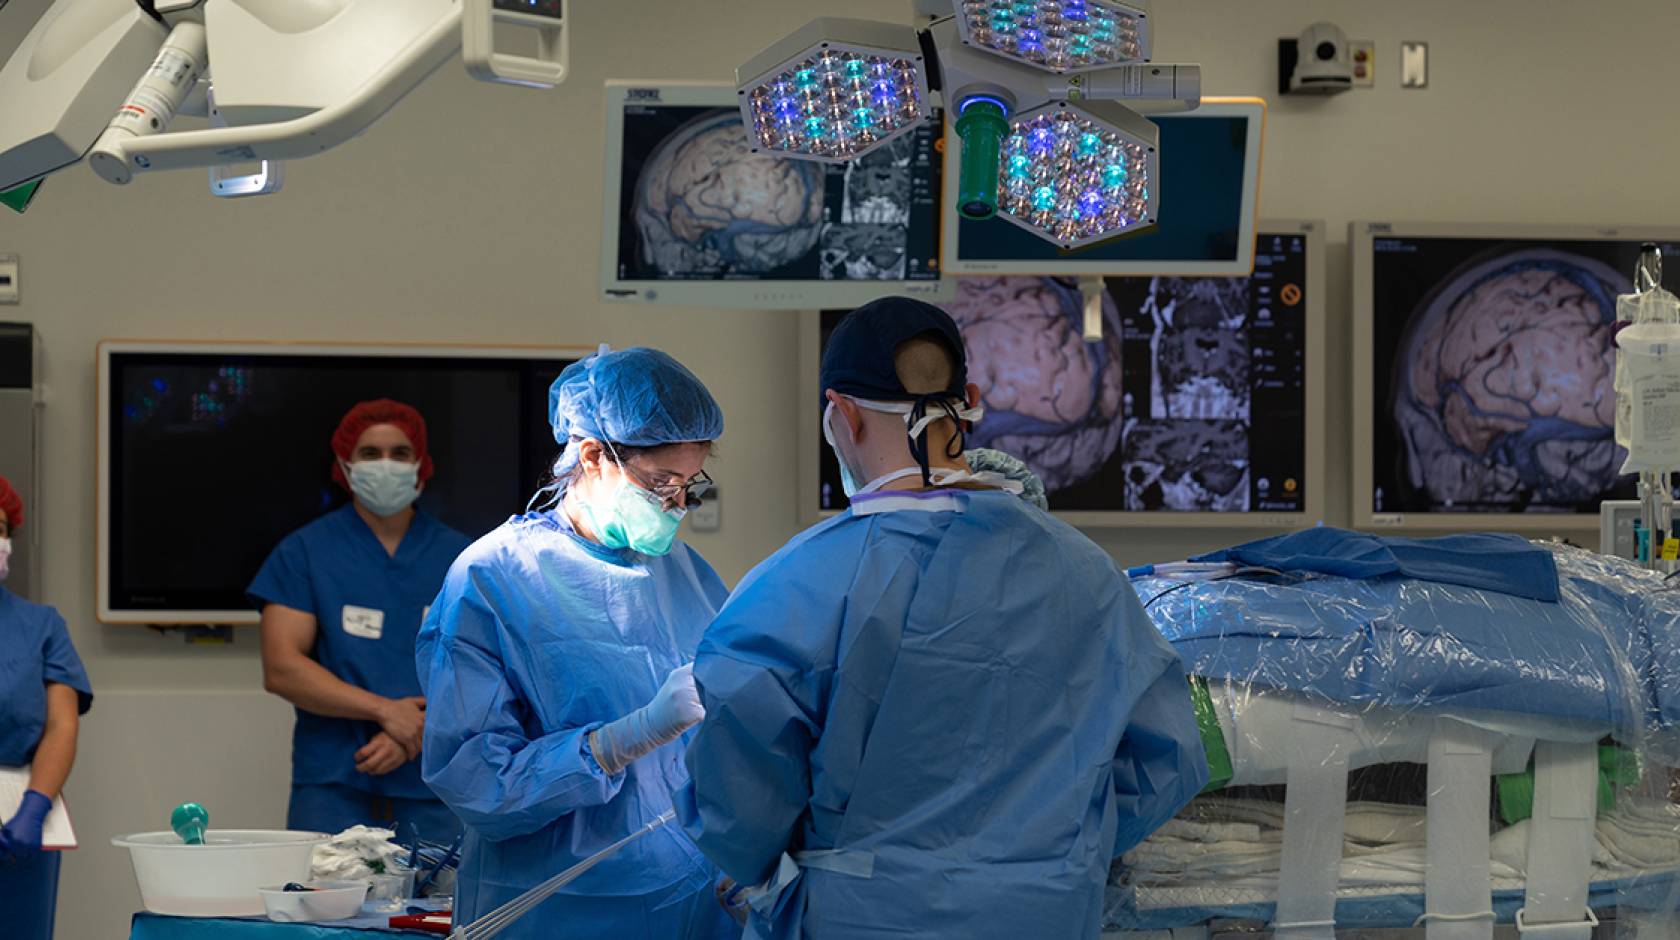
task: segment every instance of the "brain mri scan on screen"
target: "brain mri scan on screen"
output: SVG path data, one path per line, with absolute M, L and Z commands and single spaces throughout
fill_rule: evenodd
M 1543 249 L 1508 253 L 1471 266 L 1445 283 L 1427 299 L 1410 325 L 1396 372 L 1392 413 L 1405 445 L 1410 483 L 1442 504 L 1515 503 L 1529 498 L 1547 504 L 1590 503 L 1614 482 L 1621 460 L 1613 439 L 1614 414 L 1612 329 L 1616 295 L 1632 291 L 1630 278 L 1593 259 Z
M 1304 238 L 1297 235 L 1264 235 L 1256 272 L 1248 278 L 1108 278 L 1102 301 L 1103 338 L 1091 344 L 1083 340 L 1083 298 L 1074 280 L 1023 276 L 961 278 L 955 299 L 945 305 L 964 335 L 971 381 L 981 387 L 986 413 L 967 438 L 970 446 L 999 449 L 1023 459 L 1044 481 L 1053 510 L 1082 512 L 1299 512 L 1306 506 L 1306 270 Z M 824 454 L 822 507 L 844 506 L 833 458 Z M 830 331 L 844 313 L 824 313 L 823 328 Z
M 1377 238 L 1372 243 L 1374 427 L 1372 511 L 1379 513 L 1483 512 L 1596 513 L 1600 500 L 1626 497 L 1631 486 L 1618 473 L 1626 453 L 1614 441 L 1614 327 L 1617 295 L 1630 292 L 1639 242 L 1406 237 Z
M 654 149 L 636 184 L 635 218 L 644 262 L 667 275 L 712 276 L 769 271 L 799 260 L 817 244 L 822 232 L 825 168 L 805 161 L 792 161 L 750 152 L 737 111 L 710 111 L 683 124 Z
M 983 388 L 987 415 L 970 438 L 972 445 L 999 449 L 1025 460 L 1054 492 L 1098 475 L 1115 450 L 1123 428 L 1119 315 L 1112 298 L 1104 296 L 1105 340 L 1089 345 L 1082 340 L 1083 303 L 1077 286 L 1051 278 L 966 278 L 959 284 L 957 299 L 946 307 L 963 333 L 968 350 L 971 381 Z
M 617 205 L 626 221 L 618 231 L 617 275 L 625 281 L 898 281 L 937 280 L 935 225 L 938 185 L 933 128 L 902 137 L 850 163 L 830 166 L 751 150 L 737 109 L 636 100 L 623 104 L 621 190 Z

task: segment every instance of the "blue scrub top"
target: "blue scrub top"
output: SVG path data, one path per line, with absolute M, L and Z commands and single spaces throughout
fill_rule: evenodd
M 1208 774 L 1184 671 L 1107 555 L 1076 530 L 1014 496 L 994 491 L 934 490 L 860 495 L 847 512 L 797 538 L 747 576 L 704 636 L 693 670 L 707 714 L 686 752 L 693 783 L 678 794 L 678 811 L 695 843 L 737 882 L 754 885 L 781 873 L 769 895 L 756 897 L 749 938 L 888 940 L 917 937 L 1096 939 L 1111 861 L 1179 811 L 1204 784 Z
M 418 659 L 429 693 L 424 762 L 427 781 L 468 827 L 454 903 L 457 924 L 471 921 L 640 828 L 671 807 L 674 793 L 687 781 L 681 741 L 667 744 L 610 776 L 597 764 L 587 744 L 588 733 L 649 703 L 671 670 L 692 659 L 703 632 L 728 595 L 720 578 L 698 554 L 680 541 L 663 558 L 607 548 L 577 536 L 559 512 L 516 517 L 473 545 L 456 563 L 421 634 Z M 503 936 L 509 940 L 565 935 L 650 940 L 711 935 L 715 870 L 674 824 L 644 837 L 586 872 Z M 707 912 L 699 921 L 669 929 L 653 927 L 682 909 Z
M 319 632 L 311 655 L 338 679 L 387 698 L 419 696 L 422 690 L 414 666 L 415 640 L 422 621 L 454 559 L 470 544 L 470 539 L 419 510 L 393 558 L 349 503 L 288 535 L 265 562 L 246 593 L 259 609 L 272 602 L 316 616 Z M 336 784 L 386 798 L 434 799 L 421 779 L 419 761 L 412 761 L 387 776 L 372 776 L 356 771 L 354 754 L 381 731 L 376 723 L 320 716 L 298 709 L 292 755 L 294 785 Z
M 77 690 L 80 713 L 86 714 L 93 700 L 90 682 L 61 616 L 51 607 L 31 603 L 0 587 L 0 766 L 23 766 L 30 763 L 44 731 L 47 716 L 46 683 L 58 683 Z

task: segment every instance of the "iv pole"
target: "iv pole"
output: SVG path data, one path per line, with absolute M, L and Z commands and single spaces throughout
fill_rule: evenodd
M 1673 536 L 1673 495 L 1671 474 L 1665 471 L 1644 470 L 1639 473 L 1638 493 L 1641 505 L 1641 523 L 1649 534 L 1649 546 L 1644 560 L 1651 569 L 1667 573 L 1677 567 L 1675 562 L 1662 560 L 1664 541 Z M 1661 289 L 1662 279 L 1662 256 L 1660 246 L 1648 243 L 1642 246 L 1634 277 L 1636 293 L 1642 294 Z

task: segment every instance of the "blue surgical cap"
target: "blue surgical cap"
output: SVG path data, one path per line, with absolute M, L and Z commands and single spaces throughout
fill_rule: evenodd
M 549 416 L 555 440 L 562 445 L 587 438 L 637 447 L 650 447 L 676 443 L 713 441 L 722 436 L 724 426 L 721 408 L 701 381 L 680 363 L 661 351 L 644 347 L 594 354 L 566 368 L 549 389 Z M 576 450 L 570 447 L 555 471 L 560 476 L 577 462 Z

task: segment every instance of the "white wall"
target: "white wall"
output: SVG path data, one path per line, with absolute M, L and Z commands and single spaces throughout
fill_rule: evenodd
M 337 152 L 287 167 L 287 191 L 272 200 L 213 202 L 198 172 L 144 178 L 124 190 L 106 186 L 81 167 L 50 181 L 26 217 L 0 216 L 0 250 L 22 253 L 24 304 L 0 316 L 34 321 L 44 336 L 51 393 L 45 444 L 50 489 L 44 493 L 45 598 L 65 612 L 100 695 L 71 790 L 85 847 L 65 866 L 60 937 L 121 937 L 137 901 L 109 835 L 162 826 L 175 801 L 200 799 L 226 824 L 275 825 L 282 818 L 286 787 L 285 714 L 260 694 L 255 634 L 241 631 L 232 647 L 192 647 L 146 630 L 94 623 L 94 344 L 106 337 L 651 344 L 673 351 L 713 386 L 730 426 L 713 472 L 726 494 L 723 533 L 693 539 L 731 581 L 794 532 L 795 325 L 786 314 L 621 308 L 596 302 L 604 78 L 730 78 L 733 64 L 820 12 L 898 18 L 907 5 L 895 0 L 647 0 L 639 5 L 576 3 L 575 74 L 562 90 L 547 94 L 477 85 L 451 64 L 366 136 Z M 1651 224 L 1680 221 L 1671 171 L 1680 137 L 1668 105 L 1680 76 L 1671 38 L 1680 34 L 1680 7 L 1663 0 L 1612 0 L 1588 9 L 1551 0 L 1316 0 L 1163 0 L 1157 5 L 1158 59 L 1202 62 L 1207 93 L 1275 95 L 1275 40 L 1324 17 L 1379 43 L 1378 88 L 1325 100 L 1273 101 L 1266 144 L 1262 211 L 1275 216 L 1324 218 L 1331 226 L 1331 388 L 1346 385 L 1347 221 L 1355 219 Z M 1173 558 L 1243 538 L 1250 533 L 1152 531 L 1098 535 L 1123 563 Z M 1346 396 L 1331 396 L 1332 522 L 1347 520 Z M 161 741 L 182 728 L 148 722 L 189 689 L 188 709 L 207 718 L 195 760 Z M 1432 75 L 1427 91 L 1400 91 L 1393 65 L 1402 38 L 1430 42 Z M 15 0 L 0 16 L 2 54 L 47 0 Z

